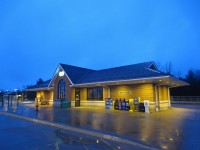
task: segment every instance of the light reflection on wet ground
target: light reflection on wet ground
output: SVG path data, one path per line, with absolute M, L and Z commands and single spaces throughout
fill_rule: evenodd
M 0 149 L 3 150 L 17 150 L 21 149 L 38 150 L 46 150 L 44 149 L 53 150 L 64 150 L 68 149 L 73 150 L 82 150 L 80 149 L 87 150 L 119 150 L 132 149 L 132 147 L 133 146 L 120 144 L 112 141 L 100 139 L 94 137 L 81 134 L 52 127 L 46 126 L 39 124 L 35 124 L 35 123 L 22 120 L 2 115 L 0 117 L 0 123 L 1 121 L 0 128 Z M 141 149 L 136 147 L 136 149 L 141 150 Z
M 15 110 L 11 107 L 3 107 L 4 111 L 14 112 L 18 114 L 22 114 L 25 116 L 29 116 L 38 118 L 42 119 L 79 127 L 92 130 L 96 130 L 107 133 L 112 134 L 116 134 L 121 136 L 144 144 L 153 146 L 158 148 L 174 150 L 172 149 L 200 149 L 200 106 L 173 105 L 172 109 L 156 113 L 147 114 L 139 112 L 133 112 L 119 111 L 111 110 L 111 111 L 100 108 L 95 108 L 97 109 L 83 107 L 77 108 L 71 108 L 67 109 L 61 108 L 51 108 L 43 107 L 36 113 L 33 107 L 25 107 L 18 104 L 20 106 Z

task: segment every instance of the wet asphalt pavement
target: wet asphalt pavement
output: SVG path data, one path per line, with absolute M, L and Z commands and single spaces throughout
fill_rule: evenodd
M 125 145 L 111 141 L 102 139 L 73 132 L 63 130 L 52 127 L 46 126 L 39 124 L 33 123 L 28 121 L 20 120 L 15 118 L 2 115 L 0 117 L 0 123 L 1 121 L 0 128 L 0 149 L 3 150 L 67 150 L 65 149 L 74 150 L 111 150 L 128 149 L 132 149 L 133 148 L 129 145 Z M 138 150 L 140 150 L 139 147 Z
M 173 108 L 169 109 L 169 110 L 156 113 L 152 113 L 148 114 L 139 112 L 131 112 L 111 110 L 107 110 L 100 108 L 90 108 L 86 107 L 72 108 L 64 109 L 66 108 L 56 108 L 40 107 L 40 111 L 36 112 L 32 104 L 25 104 L 15 103 L 9 104 L 4 103 L 4 106 L 1 107 L 1 111 L 13 113 L 34 118 L 36 118 L 77 127 L 104 133 L 112 135 L 116 135 L 145 145 L 149 145 L 158 148 L 162 149 L 177 150 L 184 150 L 188 149 L 193 150 L 200 150 L 200 106 L 180 105 L 173 105 Z M 128 149 L 131 147 L 125 147 Z

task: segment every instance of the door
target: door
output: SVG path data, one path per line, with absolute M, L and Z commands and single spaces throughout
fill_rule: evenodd
M 81 89 L 77 88 L 75 90 L 75 107 L 79 107 L 80 105 L 80 90 Z

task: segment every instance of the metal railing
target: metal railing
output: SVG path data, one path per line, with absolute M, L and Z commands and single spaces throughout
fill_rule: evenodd
M 200 102 L 200 96 L 172 96 L 170 97 L 172 102 L 177 102 L 181 101 L 190 102 Z

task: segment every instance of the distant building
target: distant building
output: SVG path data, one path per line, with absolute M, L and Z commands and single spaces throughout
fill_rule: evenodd
M 170 106 L 170 92 L 169 88 L 188 85 L 183 81 L 179 80 L 173 77 L 158 70 L 154 62 L 146 62 L 142 63 L 124 66 L 106 69 L 100 70 L 95 70 L 74 66 L 63 64 L 59 64 L 52 78 L 44 83 L 30 87 L 25 90 L 30 91 L 36 91 L 36 99 L 47 100 L 52 101 L 58 99 L 65 99 L 71 101 L 72 106 L 76 107 L 81 106 L 105 106 L 105 98 L 120 99 L 134 99 L 135 97 L 139 98 L 141 103 L 145 100 L 150 100 L 150 110 L 155 111 L 157 107 L 160 110 L 168 109 Z

